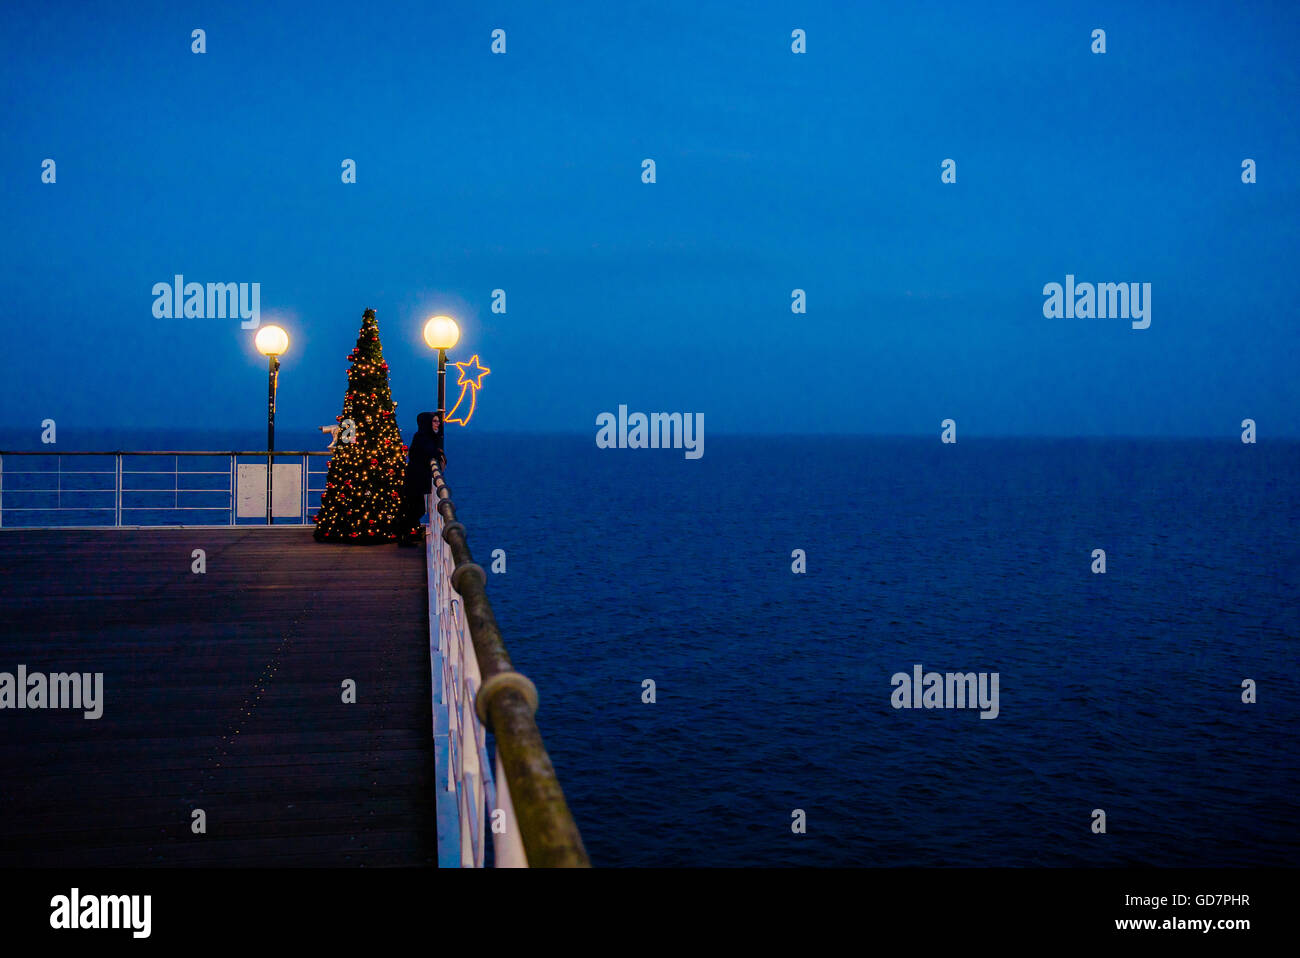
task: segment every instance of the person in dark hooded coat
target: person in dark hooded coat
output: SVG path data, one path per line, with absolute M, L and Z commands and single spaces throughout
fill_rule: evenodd
M 409 454 L 403 486 L 399 522 L 399 545 L 417 545 L 419 519 L 426 511 L 424 496 L 430 491 L 432 476 L 432 463 L 436 461 L 440 469 L 445 467 L 442 425 L 439 415 L 433 412 L 422 412 L 417 417 L 417 430 L 409 446 Z

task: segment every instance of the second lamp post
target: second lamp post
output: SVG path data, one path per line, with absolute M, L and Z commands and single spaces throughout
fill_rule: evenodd
M 439 431 L 444 433 L 445 421 L 445 371 L 447 350 L 455 346 L 459 339 L 460 332 L 457 323 L 450 316 L 438 315 L 429 319 L 424 326 L 423 334 L 426 344 L 432 349 L 438 350 L 438 369 L 437 410 L 439 418 Z
M 278 325 L 267 325 L 260 328 L 255 337 L 255 345 L 258 351 L 269 357 L 267 467 L 266 509 L 268 526 L 273 523 L 273 472 L 274 426 L 277 388 L 278 384 L 279 356 L 286 351 L 288 343 L 287 333 Z

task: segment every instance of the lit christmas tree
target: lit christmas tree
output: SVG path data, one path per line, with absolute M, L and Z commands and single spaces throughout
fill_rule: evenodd
M 402 442 L 390 389 L 387 364 L 383 359 L 374 309 L 366 309 L 356 346 L 349 357 L 348 384 L 342 414 L 337 418 L 343 430 L 330 460 L 314 533 L 318 541 L 370 544 L 392 541 L 397 536 L 401 488 L 404 479 L 406 447 Z M 349 421 L 355 425 L 355 438 L 347 442 Z

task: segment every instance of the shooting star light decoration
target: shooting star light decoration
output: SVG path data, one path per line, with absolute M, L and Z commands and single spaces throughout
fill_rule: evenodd
M 490 373 L 490 369 L 479 364 L 479 358 L 476 353 L 469 361 L 452 363 L 458 370 L 458 381 L 461 391 L 453 407 L 447 414 L 444 421 L 448 423 L 456 423 L 467 425 L 473 414 L 476 402 L 476 396 L 484 376 Z M 457 419 L 457 414 L 468 395 L 467 410 Z M 472 366 L 475 371 L 467 375 L 467 369 Z

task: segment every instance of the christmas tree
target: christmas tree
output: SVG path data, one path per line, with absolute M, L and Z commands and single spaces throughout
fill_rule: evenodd
M 389 384 L 387 363 L 383 359 L 374 309 L 366 309 L 355 348 L 349 356 L 348 383 L 342 414 L 338 418 L 342 431 L 329 464 L 314 535 L 318 541 L 370 544 L 392 541 L 398 533 L 400 498 L 405 469 L 406 446 L 402 443 Z

